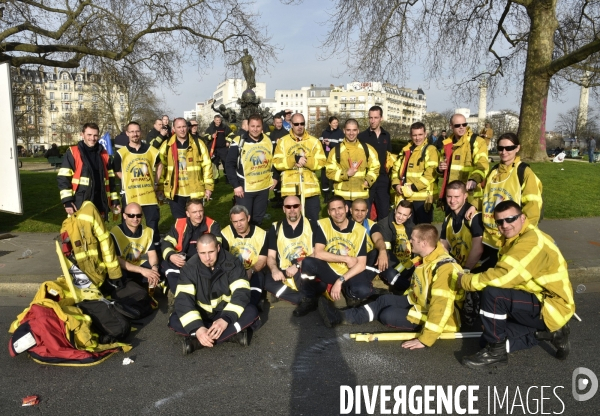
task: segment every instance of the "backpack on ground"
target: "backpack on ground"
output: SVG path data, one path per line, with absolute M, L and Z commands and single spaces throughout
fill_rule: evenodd
M 116 308 L 115 303 L 103 298 L 98 300 L 89 300 L 81 302 L 77 305 L 85 314 L 91 317 L 93 328 L 99 333 L 99 342 L 103 344 L 109 344 L 118 341 L 124 340 L 131 333 L 131 325 L 128 319 Z

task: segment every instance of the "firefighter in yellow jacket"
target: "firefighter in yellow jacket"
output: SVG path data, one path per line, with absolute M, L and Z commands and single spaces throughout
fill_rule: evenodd
M 565 360 L 570 352 L 569 335 L 570 329 L 568 323 L 575 311 L 573 292 L 569 279 L 566 262 L 551 238 L 530 223 L 517 203 L 513 201 L 503 201 L 495 207 L 494 214 L 496 223 L 502 236 L 499 260 L 495 267 L 479 274 L 465 274 L 459 278 L 459 285 L 468 291 L 482 290 L 481 299 L 481 316 L 484 329 L 482 338 L 487 342 L 487 346 L 476 354 L 463 358 L 463 365 L 472 368 L 479 368 L 508 363 L 507 353 L 536 346 L 539 340 L 548 340 L 557 348 L 556 359 Z
M 188 133 L 187 120 L 178 117 L 174 122 L 175 135 L 162 144 L 159 153 L 161 163 L 157 167 L 157 178 L 161 178 L 163 169 L 167 169 L 164 175 L 164 193 L 169 202 L 173 218 L 186 218 L 186 204 L 188 200 L 193 199 L 210 198 L 214 187 L 212 164 L 208 150 L 202 141 L 194 138 Z
M 304 201 L 304 216 L 317 222 L 320 211 L 320 186 L 315 172 L 324 167 L 326 161 L 323 148 L 318 139 L 308 134 L 305 130 L 305 120 L 302 114 L 297 113 L 292 116 L 292 128 L 290 134 L 283 137 L 278 141 L 273 158 L 273 164 L 277 170 L 281 172 L 281 197 L 293 195 L 299 196 L 301 201 Z
M 410 132 L 412 143 L 403 148 L 392 168 L 391 181 L 392 187 L 396 192 L 396 200 L 393 206 L 397 206 L 400 199 L 405 199 L 413 202 L 413 220 L 415 224 L 426 223 L 431 223 L 433 219 L 433 195 L 435 179 L 435 170 L 438 166 L 438 154 L 435 148 L 427 142 L 425 125 L 419 121 L 411 125 Z
M 348 119 L 344 126 L 344 130 L 345 138 L 329 155 L 327 162 L 326 171 L 327 176 L 333 183 L 334 194 L 341 197 L 346 201 L 346 205 L 350 208 L 353 200 L 362 199 L 368 200 L 369 196 L 369 189 L 376 181 L 380 171 L 380 164 L 376 150 L 370 145 L 359 141 L 357 137 L 359 132 L 358 123 L 355 119 Z
M 483 194 L 481 184 L 486 177 L 489 170 L 488 150 L 486 141 L 470 129 L 463 114 L 455 114 L 450 118 L 450 123 L 453 133 L 441 143 L 441 152 L 438 172 L 443 178 L 439 195 L 440 200 L 444 201 L 445 186 L 455 180 L 460 180 L 466 184 L 469 195 L 468 202 L 478 207 Z M 451 212 L 447 209 L 446 215 Z
M 63 251 L 72 262 L 89 277 L 98 288 L 102 285 L 107 275 L 114 285 L 123 276 L 116 254 L 114 245 L 109 232 L 105 227 L 103 219 L 94 204 L 89 201 L 84 201 L 79 210 L 65 220 L 62 225 L 61 232 L 61 237 L 63 241 Z
M 460 327 L 459 311 L 454 304 L 460 305 L 463 298 L 463 291 L 458 289 L 456 285 L 461 268 L 438 241 L 438 231 L 432 224 L 421 224 L 416 226 L 411 235 L 412 251 L 420 257 L 416 265 L 410 287 L 403 296 L 389 295 L 380 296 L 376 301 L 357 308 L 340 311 L 322 297 L 319 301 L 319 311 L 326 326 L 331 327 L 340 324 L 363 324 L 377 319 L 386 325 L 410 333 L 421 327 L 419 335 L 414 339 L 404 342 L 402 346 L 411 350 L 432 346 L 436 341 L 442 332 L 457 332 Z

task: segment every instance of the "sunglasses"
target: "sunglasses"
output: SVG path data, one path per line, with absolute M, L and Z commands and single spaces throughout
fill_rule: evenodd
M 501 219 L 496 219 L 495 222 L 497 226 L 503 226 L 505 222 L 509 224 L 515 222 L 520 216 L 520 214 L 509 217 L 508 217 Z
M 291 123 L 295 126 L 305 126 L 305 122 L 300 122 L 298 123 Z
M 194 124 L 196 125 L 192 124 L 191 127 L 197 127 L 198 125 L 199 124 Z
M 497 146 L 497 148 L 498 152 L 507 151 L 511 151 L 515 150 L 518 146 L 519 145 L 511 145 L 509 146 Z
M 129 218 L 136 218 L 141 219 L 143 215 L 142 213 L 138 214 L 134 214 L 126 213 L 124 214 Z
M 456 128 L 463 127 L 467 127 L 468 125 L 468 123 L 464 123 L 460 124 L 454 124 L 453 127 Z
M 300 207 L 300 204 L 292 204 L 290 205 L 284 205 L 284 208 L 289 209 L 296 209 Z

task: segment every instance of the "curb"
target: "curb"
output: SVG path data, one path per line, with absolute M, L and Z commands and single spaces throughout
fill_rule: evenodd
M 32 297 L 36 294 L 40 284 L 44 281 L 56 279 L 52 275 L 48 275 L 47 278 L 44 276 L 36 276 L 38 282 L 12 282 L 0 283 L 0 296 L 16 296 L 23 297 L 28 296 Z M 573 286 L 583 283 L 596 282 L 600 282 L 600 267 L 589 267 L 585 268 L 579 268 L 571 269 L 569 272 L 570 279 Z M 388 288 L 376 278 L 373 283 L 374 287 L 384 289 Z M 34 276 L 27 276 L 28 279 Z M 11 276 L 12 279 L 17 276 Z

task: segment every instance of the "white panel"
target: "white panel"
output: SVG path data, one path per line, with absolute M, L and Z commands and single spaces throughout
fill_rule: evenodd
M 0 64 L 0 126 L 3 126 L 3 134 L 0 135 L 0 176 L 2 179 L 2 186 L 0 194 L 0 211 L 8 212 L 18 214 L 22 214 L 22 202 L 20 186 L 15 128 L 14 123 L 10 71 L 10 67 L 8 63 Z

